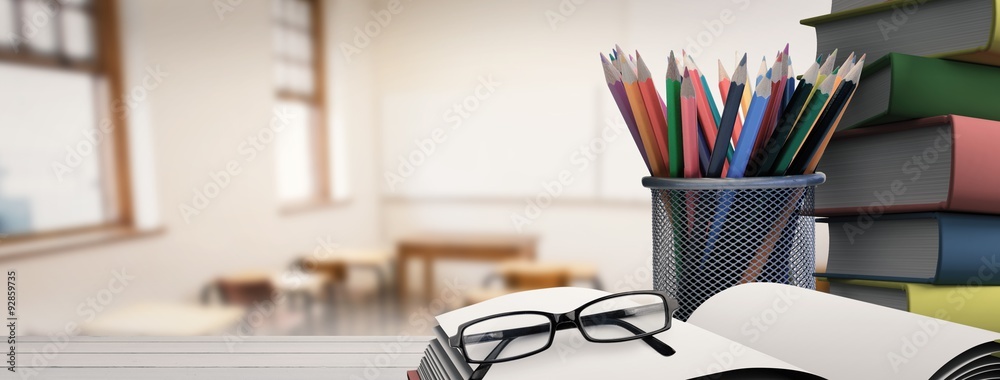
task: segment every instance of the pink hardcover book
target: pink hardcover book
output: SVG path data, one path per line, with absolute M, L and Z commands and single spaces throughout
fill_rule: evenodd
M 913 120 L 841 132 L 836 134 L 817 170 L 827 175 L 827 182 L 816 189 L 815 214 L 821 216 L 865 215 L 876 217 L 884 213 L 899 213 L 945 211 L 1000 215 L 1000 122 L 954 115 L 947 115 Z

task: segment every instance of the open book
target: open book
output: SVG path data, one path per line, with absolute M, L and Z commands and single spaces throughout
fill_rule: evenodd
M 557 330 L 552 346 L 543 352 L 518 360 L 494 364 L 484 379 L 600 379 L 623 378 L 690 379 L 702 378 L 725 379 L 975 379 L 1000 378 L 1000 333 L 993 332 L 787 285 L 754 283 L 731 288 L 714 296 L 701 305 L 686 322 L 673 320 L 671 329 L 655 336 L 676 350 L 672 356 L 662 356 L 640 340 L 615 343 L 594 343 L 586 341 L 576 329 Z M 533 310 L 557 313 L 565 312 L 609 293 L 586 288 L 551 288 L 507 295 L 437 316 L 437 339 L 431 341 L 419 370 L 421 379 L 468 379 L 474 368 L 465 362 L 461 353 L 449 345 L 447 337 L 454 336 L 462 323 L 484 316 L 517 310 Z

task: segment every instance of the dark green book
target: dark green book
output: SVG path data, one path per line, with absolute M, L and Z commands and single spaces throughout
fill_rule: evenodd
M 895 53 L 891 53 L 865 67 L 859 87 L 839 126 L 837 131 L 904 120 L 950 114 L 1000 121 L 1000 109 L 997 105 L 997 97 L 1000 92 L 1000 68 L 996 67 L 941 59 L 920 57 Z

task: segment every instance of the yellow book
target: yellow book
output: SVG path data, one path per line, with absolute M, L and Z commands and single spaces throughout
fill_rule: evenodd
M 950 285 L 937 285 L 867 280 L 858 280 L 828 279 L 830 286 L 830 293 L 841 296 L 927 316 L 993 331 L 1000 332 L 1000 286 Z

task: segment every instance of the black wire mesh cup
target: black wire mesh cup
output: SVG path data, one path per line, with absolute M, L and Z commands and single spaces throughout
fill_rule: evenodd
M 822 173 L 807 175 L 729 179 L 705 178 L 691 179 L 644 177 L 641 183 L 652 192 L 653 271 L 654 289 L 665 292 L 678 300 L 680 308 L 674 317 L 686 321 L 693 311 L 711 296 L 730 287 L 747 282 L 763 282 L 780 283 L 814 289 L 815 245 L 814 196 L 815 186 L 825 183 L 826 176 Z

